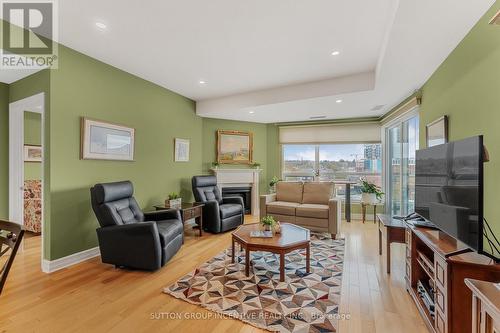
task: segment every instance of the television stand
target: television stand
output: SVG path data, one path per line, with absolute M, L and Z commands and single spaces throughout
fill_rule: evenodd
M 430 332 L 443 333 L 467 333 L 471 331 L 472 325 L 472 292 L 465 286 L 464 279 L 469 278 L 494 282 L 500 281 L 500 265 L 495 263 L 492 259 L 472 251 L 463 243 L 438 230 L 427 228 L 418 227 L 407 224 L 405 232 L 406 252 L 406 288 L 413 299 Z M 422 299 L 421 287 L 419 292 L 419 281 L 423 281 L 428 284 L 433 292 L 434 307 L 431 314 L 427 300 Z

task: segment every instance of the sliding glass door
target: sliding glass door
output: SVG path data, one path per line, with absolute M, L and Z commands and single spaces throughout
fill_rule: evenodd
M 387 210 L 389 214 L 396 215 L 406 215 L 414 211 L 415 183 L 415 153 L 418 149 L 419 131 L 419 122 L 418 115 L 414 115 L 395 122 L 390 126 L 386 128 L 386 178 L 386 185 Z

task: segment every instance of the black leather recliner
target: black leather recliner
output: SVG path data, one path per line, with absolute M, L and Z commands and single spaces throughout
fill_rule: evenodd
M 179 211 L 175 210 L 165 210 L 148 213 L 142 212 L 133 196 L 133 184 L 129 181 L 111 183 L 98 184 L 91 188 L 91 201 L 94 212 L 101 227 L 96 230 L 101 254 L 102 262 L 112 264 L 118 267 L 123 267 L 148 270 L 156 270 L 160 268 L 174 256 L 180 248 L 183 242 L 183 226 Z
M 235 228 L 242 224 L 244 220 L 244 203 L 242 198 L 237 196 L 231 197 L 226 197 L 222 198 L 221 192 L 217 186 L 217 180 L 215 176 L 194 176 L 192 179 L 192 188 L 195 199 L 198 202 L 204 203 L 203 212 L 203 226 L 205 230 L 214 233 L 224 232 Z

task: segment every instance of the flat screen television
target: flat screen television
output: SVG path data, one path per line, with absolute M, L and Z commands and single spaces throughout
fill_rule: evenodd
M 483 136 L 477 136 L 458 141 L 452 142 L 416 151 L 415 206 L 415 212 L 438 227 L 442 231 L 459 240 L 478 252 L 483 254 Z

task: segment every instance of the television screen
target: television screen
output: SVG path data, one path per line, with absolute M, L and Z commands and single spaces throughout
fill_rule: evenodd
M 436 225 L 440 229 L 455 238 L 463 242 L 476 251 L 482 251 L 483 183 L 483 140 L 481 135 L 463 140 L 440 145 L 417 151 L 416 155 L 415 202 L 415 212 Z

